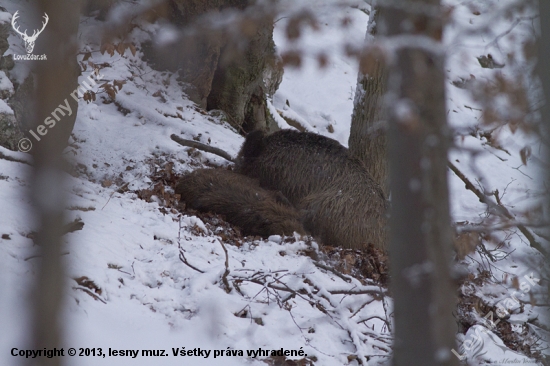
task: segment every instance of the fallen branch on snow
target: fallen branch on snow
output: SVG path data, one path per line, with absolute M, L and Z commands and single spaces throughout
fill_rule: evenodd
M 195 148 L 203 151 L 217 155 L 231 162 L 235 162 L 235 159 L 226 152 L 218 148 L 214 147 L 195 141 L 183 139 L 176 135 L 172 133 L 171 139 L 181 145 L 187 147 Z

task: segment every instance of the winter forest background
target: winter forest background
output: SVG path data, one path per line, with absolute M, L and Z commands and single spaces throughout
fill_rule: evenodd
M 550 88 L 550 4 L 545 0 L 302 0 L 153 0 L 47 1 L 1 0 L 0 13 L 0 365 L 28 363 L 19 350 L 65 349 L 64 357 L 37 357 L 29 363 L 49 365 L 182 365 L 423 365 L 550 364 L 548 185 L 549 110 L 544 99 Z M 375 238 L 376 244 L 355 250 L 321 245 L 312 236 L 244 236 L 220 215 L 189 210 L 173 190 L 180 176 L 199 168 L 231 169 L 246 135 L 257 128 L 271 133 L 284 128 L 324 135 L 349 148 L 350 155 L 360 160 L 391 202 L 388 235 Z M 198 142 L 229 153 L 229 160 L 200 148 L 180 145 L 178 138 Z M 115 355 L 111 351 L 138 350 L 136 357 Z M 293 357 L 270 352 L 281 349 L 297 351 Z M 26 55 L 46 56 L 47 60 L 22 60 Z M 67 356 L 70 347 L 77 349 L 77 356 Z

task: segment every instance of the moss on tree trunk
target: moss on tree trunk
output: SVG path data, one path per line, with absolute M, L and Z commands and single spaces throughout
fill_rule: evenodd
M 235 32 L 228 32 L 213 26 L 206 14 L 213 14 L 231 9 L 245 10 L 256 2 L 252 0 L 171 0 L 169 21 L 184 30 L 176 46 L 169 49 L 170 57 L 161 49 L 145 50 L 148 60 L 160 69 L 178 70 L 179 79 L 182 83 L 182 90 L 201 107 L 209 110 L 220 109 L 226 113 L 229 123 L 241 131 L 246 132 L 259 128 L 266 129 L 272 125 L 266 104 L 268 89 L 277 88 L 277 82 L 267 88 L 264 78 L 269 67 L 275 64 L 275 46 L 273 40 L 273 20 L 270 14 L 263 14 L 259 8 L 250 13 L 242 12 L 233 25 Z
M 264 71 L 274 63 L 275 57 L 275 46 L 273 40 L 273 24 L 270 18 L 259 20 L 250 20 L 250 26 L 256 29 L 249 39 L 246 49 L 242 52 L 236 52 L 236 45 L 232 39 L 223 47 L 219 64 L 214 76 L 211 93 L 208 97 L 207 109 L 222 109 L 228 114 L 231 124 L 248 132 L 257 128 L 266 129 L 268 124 L 268 116 L 266 102 L 267 87 L 264 82 Z

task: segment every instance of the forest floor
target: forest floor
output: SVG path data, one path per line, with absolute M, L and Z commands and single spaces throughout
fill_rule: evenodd
M 76 125 L 65 155 L 72 169 L 66 174 L 67 222 L 83 222 L 82 229 L 65 234 L 66 296 L 64 304 L 65 348 L 100 349 L 105 356 L 72 357 L 67 365 L 148 365 L 151 361 L 141 350 L 163 350 L 166 354 L 162 365 L 181 365 L 183 361 L 198 365 L 276 365 L 282 357 L 261 354 L 260 350 L 295 350 L 297 365 L 328 365 L 387 364 L 392 352 L 392 300 L 388 290 L 387 257 L 371 248 L 364 253 L 319 246 L 311 237 L 271 237 L 267 239 L 244 237 L 220 216 L 185 210 L 174 195 L 173 186 L 182 173 L 201 167 L 231 167 L 231 163 L 217 156 L 180 146 L 169 138 L 172 133 L 218 147 L 235 156 L 244 139 L 216 114 L 199 109 L 182 93 L 176 75 L 153 70 L 142 58 L 140 44 L 157 31 L 157 25 L 138 23 L 125 41 L 136 45 L 137 53 L 100 54 L 100 20 L 82 17 L 80 33 L 82 57 L 90 51 L 80 82 L 99 67 L 102 83 L 125 81 L 114 100 L 99 89 L 95 102 L 80 101 Z M 548 296 L 542 278 L 544 258 L 515 226 L 504 220 L 476 196 L 454 172 L 448 170 L 452 216 L 457 231 L 456 270 L 466 275 L 460 280 L 456 315 L 458 338 L 456 354 L 465 364 L 476 365 L 507 363 L 538 364 L 549 354 Z M 529 22 L 494 18 L 501 3 L 495 0 L 477 6 L 470 2 L 446 1 L 454 9 L 446 34 L 448 115 L 455 143 L 449 159 L 473 185 L 513 213 L 515 222 L 525 222 L 540 209 L 543 188 L 541 175 L 542 145 L 534 133 L 509 123 L 483 125 L 481 102 L 465 84 L 474 80 L 493 82 L 503 77 L 514 81 L 534 66 L 520 56 L 511 61 L 509 54 L 520 50 L 533 31 Z M 368 20 L 364 5 L 337 7 L 320 0 L 312 0 L 320 28 L 306 30 L 296 44 L 285 40 L 286 18 L 276 23 L 275 40 L 279 51 L 296 47 L 306 52 L 301 69 L 286 68 L 284 78 L 272 105 L 282 113 L 308 124 L 308 129 L 338 140 L 347 147 L 357 76 L 357 63 L 346 55 L 346 44 L 363 44 Z M 29 348 L 29 290 L 42 260 L 32 238 L 37 229 L 28 192 L 32 160 L 29 155 L 0 148 L 0 154 L 13 159 L 0 159 L 0 316 L 0 364 L 8 365 L 20 361 L 10 354 L 12 348 Z M 477 58 L 488 54 L 508 66 L 496 69 L 482 68 Z M 26 63 L 17 63 L 9 78 L 21 81 L 29 71 Z M 9 53 L 24 54 L 21 37 L 11 34 Z M 536 240 L 549 250 L 543 229 L 529 228 Z M 138 357 L 114 357 L 109 350 L 138 350 Z M 18 0 L 5 1 L 9 13 L 26 10 Z M 324 68 L 317 66 L 320 51 L 330 56 Z M 498 102 L 499 111 L 506 115 L 506 103 Z

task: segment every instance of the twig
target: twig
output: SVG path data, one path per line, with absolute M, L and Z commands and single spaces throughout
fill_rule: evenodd
M 188 262 L 184 255 L 182 250 L 180 248 L 180 253 L 179 257 L 182 262 L 191 268 L 200 273 L 205 273 L 205 272 L 195 267 Z
M 3 159 L 9 161 L 16 162 L 29 165 L 30 166 L 32 166 L 32 164 L 23 160 L 20 160 L 16 158 L 6 155 L 1 152 L 0 153 L 0 159 Z
M 290 17 L 282 16 L 284 17 L 281 17 L 274 21 L 273 24 L 274 25 L 278 22 L 283 19 L 286 19 Z
M 376 315 L 374 315 L 367 318 L 357 321 L 357 323 L 365 323 L 370 320 L 373 319 L 378 319 L 385 323 L 389 330 L 390 328 L 390 326 L 388 320 Z
M 263 281 L 259 279 L 247 278 L 239 278 L 239 281 L 245 281 L 253 283 L 260 285 L 264 287 L 261 291 L 266 290 L 269 288 L 280 291 L 287 292 L 291 294 L 285 301 L 287 301 L 291 298 L 298 297 L 309 303 L 310 305 L 318 307 L 317 309 L 328 315 L 327 313 L 317 306 L 316 302 L 313 298 L 313 294 L 308 291 L 305 293 L 312 299 L 308 299 L 301 294 L 294 290 L 284 283 L 275 278 L 275 280 L 279 282 L 282 286 L 277 286 L 271 282 Z
M 224 244 L 220 239 L 219 242 L 221 245 L 225 253 L 225 271 L 222 277 L 222 281 L 225 286 L 225 289 L 226 293 L 230 293 L 232 289 L 228 282 L 227 277 L 230 273 L 228 259 L 228 252 Z
M 350 316 L 350 319 L 354 317 L 364 308 L 368 305 L 377 300 L 374 298 L 373 298 L 368 301 L 364 303 Z
M 494 202 L 486 195 L 482 193 L 479 189 L 475 187 L 469 179 L 452 163 L 448 162 L 450 168 L 465 184 L 467 189 L 471 191 L 479 198 L 480 202 L 484 203 L 488 206 L 496 211 L 499 215 L 503 216 L 508 219 L 514 219 L 513 215 L 509 212 L 507 208 Z M 530 246 L 538 250 L 547 257 L 548 254 L 544 248 L 535 239 L 532 233 L 522 224 L 518 224 L 517 227 L 524 236 L 526 237 L 530 244 Z
M 382 303 L 383 307 L 386 317 L 387 320 L 388 318 L 388 314 L 385 299 L 385 297 L 382 297 Z M 391 326 L 389 322 L 389 320 L 386 324 L 387 327 L 389 332 L 391 333 L 392 331 Z
M 292 313 L 291 308 L 288 308 L 288 313 L 290 314 L 291 318 L 296 326 L 299 330 L 302 335 L 303 339 L 307 341 L 307 339 L 304 335 L 303 333 L 303 329 L 307 329 L 299 326 L 294 317 Z
M 189 263 L 185 257 L 183 249 L 181 246 L 181 217 L 180 215 L 179 221 L 178 240 L 177 238 L 178 243 L 178 247 L 180 252 L 179 259 L 185 264 L 196 271 L 200 273 L 205 273 L 205 272 L 193 266 Z
M 297 292 L 291 289 L 287 286 L 288 287 L 283 287 L 275 285 L 271 283 L 262 282 L 261 280 L 257 279 L 247 279 L 239 278 L 240 281 L 246 281 L 254 283 L 262 286 L 271 288 L 276 290 L 293 293 L 295 295 L 299 295 Z
M 114 194 L 115 193 L 129 186 L 130 182 L 127 182 L 117 190 L 115 190 L 109 195 L 109 199 L 108 200 L 105 204 L 101 209 L 102 211 L 110 201 L 110 200 Z
M 349 277 L 342 274 L 336 270 L 317 261 L 312 261 L 314 265 L 318 267 L 319 268 L 329 271 L 341 278 L 345 281 L 349 283 L 353 280 Z
M 73 289 L 78 290 L 80 290 L 86 293 L 92 297 L 96 300 L 98 300 L 105 304 L 106 304 L 106 301 L 102 299 L 97 295 L 95 294 L 91 291 L 85 288 L 81 287 L 73 287 Z
M 513 166 L 512 169 L 516 170 L 525 176 L 533 180 L 534 179 L 530 176 L 521 171 L 520 169 L 523 165 L 523 164 L 519 166 L 514 168 Z
M 545 222 L 533 223 L 513 221 L 509 221 L 498 225 L 492 225 L 480 226 L 484 223 L 479 223 L 469 224 L 463 225 L 456 228 L 457 233 L 474 232 L 479 233 L 483 233 L 489 231 L 493 231 L 504 230 L 509 229 L 513 227 L 516 228 L 521 225 L 531 228 L 548 228 L 549 223 Z M 550 241 L 550 237 L 545 238 L 542 234 L 541 236 L 538 231 L 533 231 L 536 235 L 541 237 Z
M 172 133 L 171 139 L 181 145 L 186 147 L 190 147 L 194 148 L 210 153 L 217 155 L 231 162 L 235 162 L 235 159 L 226 152 L 218 148 L 211 146 L 195 141 L 183 139 L 176 135 Z
M 513 31 L 513 29 L 523 21 L 527 20 L 531 20 L 531 21 L 537 18 L 539 16 L 537 15 L 535 16 L 525 17 L 521 17 L 517 18 L 515 22 L 509 27 L 509 29 L 504 32 L 503 32 L 497 36 L 496 37 L 493 41 L 489 42 L 485 47 L 486 50 L 489 46 L 495 45 L 498 49 L 498 44 L 499 40 Z
M 262 288 L 254 297 L 265 291 L 268 295 L 267 301 L 273 296 L 281 308 L 288 310 L 291 317 L 298 329 L 304 334 L 303 330 L 294 317 L 290 307 L 285 302 L 291 298 L 298 298 L 303 300 L 328 317 L 343 330 L 347 331 L 351 342 L 355 345 L 357 357 L 366 361 L 365 356 L 361 350 L 361 346 L 366 340 L 365 336 L 380 343 L 379 350 L 390 352 L 385 345 L 391 341 L 391 336 L 380 337 L 380 335 L 370 331 L 368 327 L 365 323 L 369 318 L 353 323 L 365 327 L 366 334 L 351 327 L 349 321 L 369 304 L 378 299 L 386 293 L 383 289 L 372 286 L 353 287 L 348 290 L 328 290 L 315 285 L 311 279 L 306 276 L 307 287 L 293 288 L 280 280 L 285 276 L 299 275 L 288 273 L 277 278 L 273 277 L 273 272 L 267 273 L 260 271 L 255 271 L 252 275 L 247 277 L 235 276 L 239 271 L 250 271 L 246 269 L 236 270 L 234 272 L 229 281 L 235 283 L 245 282 L 259 284 Z M 338 317 L 334 317 L 333 313 L 340 314 L 337 310 L 338 306 L 332 304 L 336 302 L 331 300 L 331 295 L 361 295 L 363 294 L 375 294 L 374 298 L 366 302 L 349 318 L 346 316 L 347 320 L 345 325 L 340 324 Z M 375 316 L 372 318 L 380 318 L 383 322 L 382 328 L 391 330 L 390 319 L 388 318 L 386 306 L 384 302 L 384 309 L 386 313 L 386 320 L 379 316 Z M 286 292 L 288 296 L 277 293 L 277 291 Z M 320 264 L 319 268 L 325 269 L 325 265 Z M 304 337 L 307 343 L 309 340 Z M 346 281 L 346 276 L 342 275 Z M 328 307 L 324 302 L 328 302 Z M 317 265 L 320 263 L 313 262 Z M 330 267 L 326 269 L 330 271 Z
M 385 291 L 377 289 L 352 289 L 348 290 L 327 290 L 327 292 L 333 295 L 337 295 L 341 294 L 348 295 L 354 295 L 363 294 L 376 295 L 383 296 L 385 295 Z

